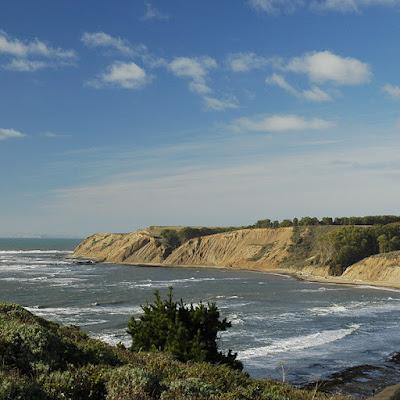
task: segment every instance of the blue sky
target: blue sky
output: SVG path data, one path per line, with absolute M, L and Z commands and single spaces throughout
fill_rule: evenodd
M 33 234 L 81 236 L 96 231 L 127 231 L 153 224 L 222 225 L 249 224 L 262 217 L 277 218 L 311 215 L 399 214 L 400 180 L 400 59 L 398 55 L 400 0 L 256 0 L 86 1 L 77 6 L 66 0 L 6 1 L 0 2 L 0 235 Z

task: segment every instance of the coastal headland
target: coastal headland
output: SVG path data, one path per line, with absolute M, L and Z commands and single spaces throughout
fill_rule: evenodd
M 288 274 L 306 280 L 342 284 L 356 284 L 400 288 L 400 251 L 396 248 L 400 235 L 400 222 L 372 225 L 337 225 L 333 224 L 277 227 L 251 227 L 239 229 L 231 228 L 153 227 L 128 233 L 96 233 L 83 240 L 74 251 L 73 256 L 105 263 L 158 266 L 191 267 L 213 267 L 233 269 L 241 269 Z

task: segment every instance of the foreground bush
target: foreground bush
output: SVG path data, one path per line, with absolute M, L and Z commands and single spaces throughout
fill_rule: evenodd
M 226 354 L 218 351 L 217 338 L 218 332 L 227 330 L 232 324 L 225 319 L 220 320 L 220 314 L 215 303 L 192 305 L 185 305 L 182 300 L 174 302 L 171 288 L 166 300 L 162 300 L 160 294 L 156 291 L 154 304 L 142 306 L 144 313 L 136 320 L 133 316 L 128 324 L 128 332 L 132 337 L 132 343 L 131 350 L 136 351 L 163 351 L 171 353 L 180 361 L 205 361 L 216 364 L 226 364 L 236 369 L 242 369 L 242 364 L 235 359 L 237 355 L 230 351 Z
M 324 394 L 295 389 L 291 386 L 265 380 L 250 379 L 248 375 L 224 365 L 214 365 L 204 362 L 200 363 L 194 362 L 182 363 L 165 353 L 133 352 L 123 347 L 113 347 L 97 340 L 92 339 L 75 327 L 64 327 L 35 316 L 18 305 L 0 304 L 0 400 L 173 400 L 326 400 L 334 398 Z

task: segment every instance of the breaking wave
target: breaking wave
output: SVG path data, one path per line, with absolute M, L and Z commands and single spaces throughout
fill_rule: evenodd
M 335 330 L 328 330 L 307 335 L 275 340 L 270 345 L 266 346 L 252 348 L 239 352 L 239 358 L 244 360 L 261 357 L 271 354 L 286 352 L 298 351 L 327 344 L 344 338 L 352 334 L 360 328 L 359 324 L 354 324 L 346 328 Z

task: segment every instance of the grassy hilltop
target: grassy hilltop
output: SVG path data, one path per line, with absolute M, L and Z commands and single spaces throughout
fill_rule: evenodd
M 265 380 L 252 379 L 246 374 L 221 365 L 213 365 L 206 363 L 182 363 L 163 353 L 152 353 L 132 352 L 122 347 L 114 347 L 90 338 L 76 327 L 66 327 L 35 316 L 18 305 L 8 304 L 0 304 L 0 400 L 180 400 L 312 400 L 341 399 L 316 392 L 296 389 L 286 384 Z

